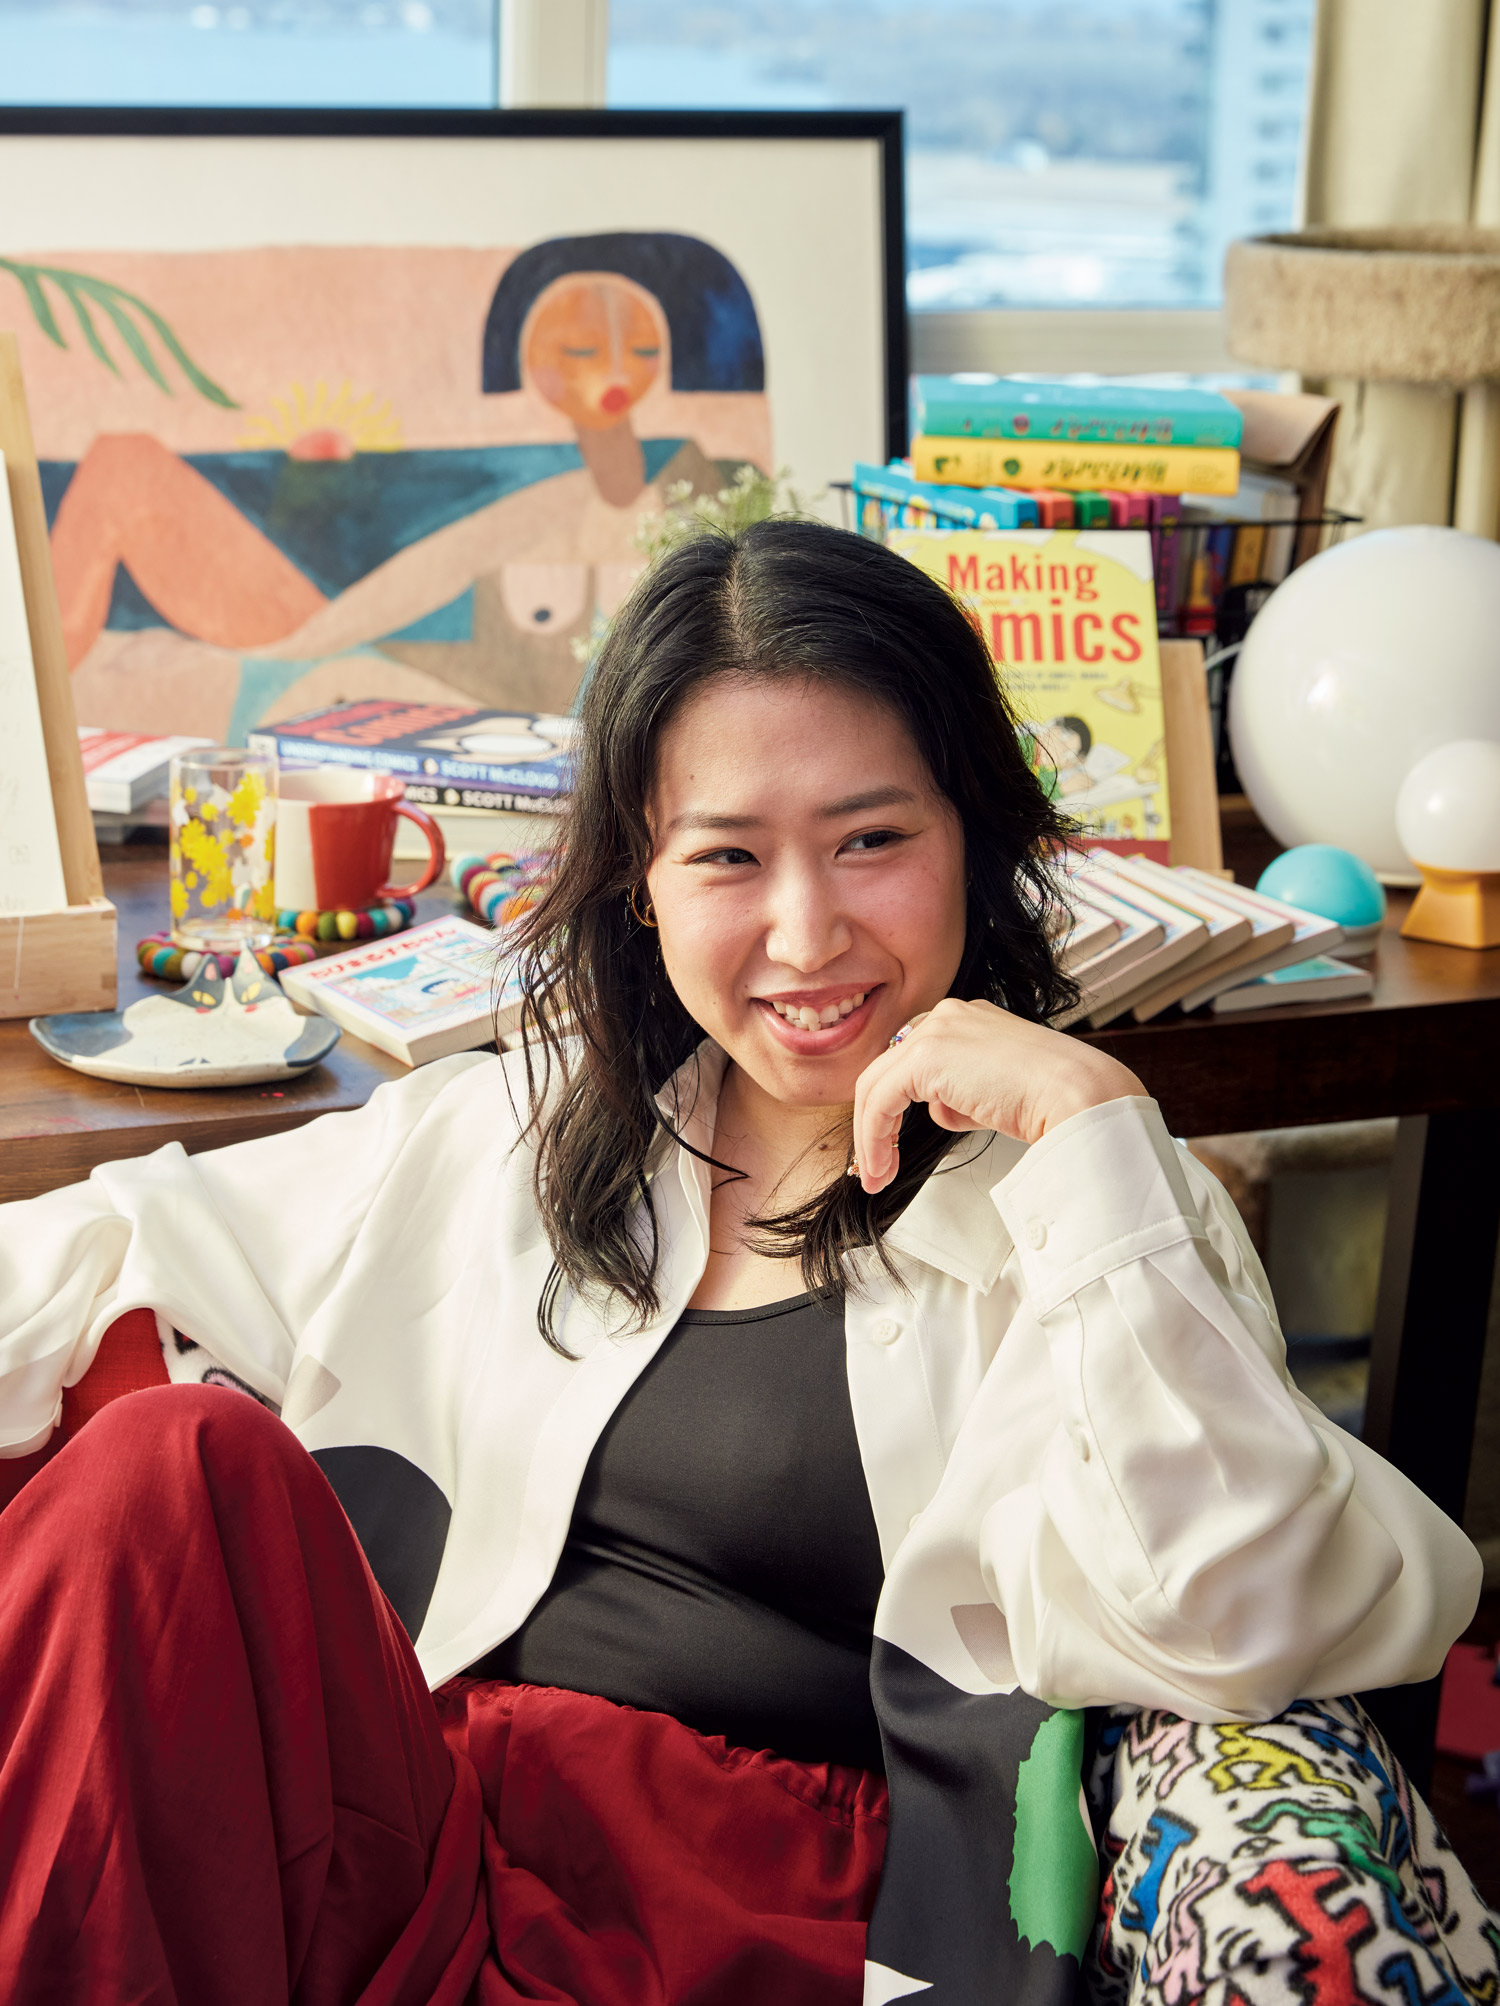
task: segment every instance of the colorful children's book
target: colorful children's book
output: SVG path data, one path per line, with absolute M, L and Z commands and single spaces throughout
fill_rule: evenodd
M 1276 927 L 1276 939 L 1265 938 L 1265 952 L 1252 963 L 1256 975 L 1264 975 L 1328 954 L 1342 945 L 1345 937 L 1337 923 L 1245 887 L 1213 880 L 1217 895 Z M 1184 1013 L 1198 1009 L 1226 990 L 1248 980 L 1242 965 L 1231 962 L 1227 966 L 1203 971 L 1201 980 L 1179 998 Z M 1281 925 L 1290 925 L 1290 935 L 1280 933 Z
M 1182 872 L 1140 857 L 1124 857 L 1103 853 L 1096 860 L 1116 878 L 1121 896 L 1133 900 L 1141 890 L 1178 906 L 1207 929 L 1206 936 L 1192 955 L 1183 959 L 1168 975 L 1165 986 L 1158 980 L 1133 992 L 1131 1007 L 1139 1022 L 1160 1013 L 1176 996 L 1192 986 L 1198 972 L 1236 956 L 1254 938 L 1250 917 L 1238 906 L 1231 905 Z
M 1184 540 L 1181 534 L 1182 502 L 1180 496 L 1152 494 L 1146 497 L 1152 534 L 1157 612 L 1163 622 L 1173 617 L 1181 596 L 1179 589 Z
M 89 807 L 97 813 L 126 815 L 167 794 L 170 761 L 176 754 L 212 744 L 212 739 L 190 736 L 164 736 L 114 731 L 79 725 L 78 730 Z
M 1171 831 L 1169 788 L 1149 534 L 1143 531 L 1036 529 L 1005 532 L 906 530 L 892 532 L 889 544 L 948 587 L 977 617 L 1024 725 L 1029 757 L 1062 808 L 1079 826 L 1085 841 L 1138 850 L 1166 863 Z
M 1120 930 L 1115 939 L 1093 955 L 1079 962 L 1069 958 L 1070 939 L 1064 942 L 1059 953 L 1060 963 L 1078 986 L 1080 1000 L 1056 1022 L 1061 1029 L 1086 1017 L 1102 997 L 1119 993 L 1123 995 L 1137 986 L 1131 971 L 1165 942 L 1165 929 L 1138 908 L 1104 890 L 1097 881 L 1086 882 L 1065 864 L 1063 896 L 1069 907 L 1082 913 L 1094 908 L 1114 918 Z
M 274 751 L 285 764 L 340 764 L 390 773 L 404 780 L 408 798 L 421 805 L 551 813 L 570 790 L 575 721 L 568 717 L 384 700 L 339 703 L 248 734 L 249 747 Z
M 1211 1001 L 1216 1011 L 1236 1012 L 1303 1002 L 1331 1001 L 1370 993 L 1371 976 L 1320 951 L 1338 943 L 1341 931 L 1331 922 L 1208 873 L 1182 866 L 1167 868 L 1136 856 L 1098 850 L 1083 854 L 1071 850 L 1057 861 L 1061 904 L 1075 918 L 1056 943 L 1059 963 L 1078 985 L 1079 999 L 1058 1021 L 1060 1028 L 1084 1020 L 1097 1029 L 1130 1011 L 1137 1021 L 1148 1021 L 1176 1003 L 1186 1012 Z M 1093 907 L 1120 921 L 1117 939 L 1092 955 L 1083 954 L 1084 943 L 1096 938 Z
M 1291 943 L 1297 926 L 1292 910 L 1275 911 L 1227 880 L 1180 866 L 1163 874 L 1172 881 L 1173 890 L 1163 893 L 1181 900 L 1210 901 L 1219 911 L 1233 913 L 1243 922 L 1244 930 L 1222 931 L 1214 943 L 1215 953 L 1172 973 L 1165 981 L 1133 1000 L 1132 1013 L 1137 1022 L 1148 1021 L 1208 982 L 1222 988 L 1278 965 L 1277 954 Z
M 1208 924 L 1176 901 L 1156 896 L 1135 879 L 1121 877 L 1112 867 L 1116 860 L 1106 855 L 1088 855 L 1070 866 L 1085 896 L 1093 899 L 1097 889 L 1107 889 L 1162 927 L 1162 942 L 1126 971 L 1111 975 L 1103 984 L 1092 978 L 1086 989 L 1089 1026 L 1098 1029 L 1126 1011 L 1147 984 L 1154 986 L 1171 970 L 1194 959 L 1209 942 Z
M 1151 526 L 1153 500 L 1161 499 L 1141 492 L 1128 493 L 1110 489 L 1105 493 L 1111 509 L 1111 526 L 1118 528 L 1142 528 Z
M 1325 1003 L 1371 994 L 1375 981 L 1372 972 L 1329 956 L 1318 956 L 1247 980 L 1218 994 L 1212 1002 L 1213 1013 L 1220 1014 L 1314 1002 Z
M 1065 380 L 955 376 L 918 376 L 912 385 L 912 431 L 936 436 L 1237 448 L 1241 445 L 1242 417 L 1235 404 L 1214 392 L 1190 388 L 1173 389 L 1113 384 L 1087 385 Z
M 1071 494 L 1055 489 L 1038 489 L 1031 492 L 1037 511 L 1037 521 L 1045 527 L 1069 529 L 1075 527 L 1075 513 L 1074 498 Z
M 521 1018 L 522 993 L 513 966 L 507 968 L 505 935 L 452 915 L 305 965 L 282 971 L 281 988 L 298 1006 L 324 1014 L 353 1034 L 413 1066 L 480 1046 L 514 1029 Z
M 1071 971 L 1093 960 L 1121 938 L 1126 926 L 1122 920 L 1075 895 L 1068 900 L 1071 911 L 1065 915 L 1065 935 L 1057 949 L 1058 963 L 1066 971 Z
M 912 468 L 918 480 L 974 486 L 1077 491 L 1114 490 L 1232 496 L 1239 486 L 1239 452 L 1229 448 L 1087 444 L 1074 446 L 1047 440 L 995 440 L 923 435 L 913 439 Z
M 984 529 L 1029 526 L 1037 521 L 1037 507 L 1031 497 L 1018 491 L 1004 489 L 972 491 L 917 481 L 903 465 L 878 466 L 856 462 L 852 485 L 862 504 L 874 501 L 883 512 L 880 524 L 862 521 L 860 526 L 868 532 L 877 528 L 933 526 L 955 526 Z

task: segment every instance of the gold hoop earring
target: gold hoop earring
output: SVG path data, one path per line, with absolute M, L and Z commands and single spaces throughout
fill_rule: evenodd
M 627 903 L 633 915 L 643 928 L 655 929 L 658 924 L 653 904 L 648 895 L 647 902 L 647 911 L 642 914 L 637 902 L 640 886 L 632 887 Z

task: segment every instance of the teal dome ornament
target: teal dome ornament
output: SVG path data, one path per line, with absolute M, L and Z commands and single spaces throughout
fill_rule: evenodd
M 1369 865 L 1350 851 L 1333 845 L 1311 842 L 1284 851 L 1264 870 L 1257 884 L 1258 891 L 1336 922 L 1345 931 L 1344 949 L 1356 951 L 1373 947 L 1385 915 L 1386 899 L 1382 885 Z

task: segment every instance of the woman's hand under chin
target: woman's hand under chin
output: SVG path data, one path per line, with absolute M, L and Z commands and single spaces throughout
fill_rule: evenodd
M 1116 1099 L 1146 1094 L 1141 1082 L 1125 1066 L 1071 1037 L 1016 1017 L 988 1002 L 949 999 L 915 1020 L 898 1042 L 865 1068 L 856 1085 L 853 1125 L 854 1155 L 864 1189 L 873 1194 L 884 1188 L 897 1173 L 899 1128 L 908 1105 L 923 1101 L 936 1124 L 953 1131 L 992 1130 L 1030 1144 L 1076 1113 Z

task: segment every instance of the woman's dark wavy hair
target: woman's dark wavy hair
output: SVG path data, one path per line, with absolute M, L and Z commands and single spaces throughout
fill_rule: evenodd
M 952 995 L 994 1001 L 1020 1016 L 1042 1022 L 1077 994 L 1050 954 L 1048 924 L 1055 897 L 1044 863 L 1067 829 L 1023 757 L 1014 718 L 980 633 L 952 596 L 905 558 L 859 536 L 809 521 L 770 519 L 734 534 L 706 532 L 672 549 L 644 575 L 614 621 L 582 700 L 581 746 L 556 877 L 524 922 L 526 1058 L 536 1198 L 555 1262 L 538 1314 L 543 1335 L 560 1350 L 555 1318 L 561 1288 L 622 1298 L 638 1327 L 658 1311 L 658 1223 L 648 1178 L 660 1145 L 676 1132 L 654 1098 L 703 1038 L 669 984 L 655 933 L 630 908 L 654 852 L 648 807 L 662 736 L 687 699 L 721 677 L 830 682 L 899 715 L 962 824 L 967 885 L 967 936 Z M 806 1286 L 827 1300 L 843 1300 L 845 1253 L 875 1245 L 957 1140 L 915 1106 L 904 1120 L 898 1176 L 874 1197 L 842 1173 L 805 1207 L 760 1222 L 767 1250 L 800 1254 Z

